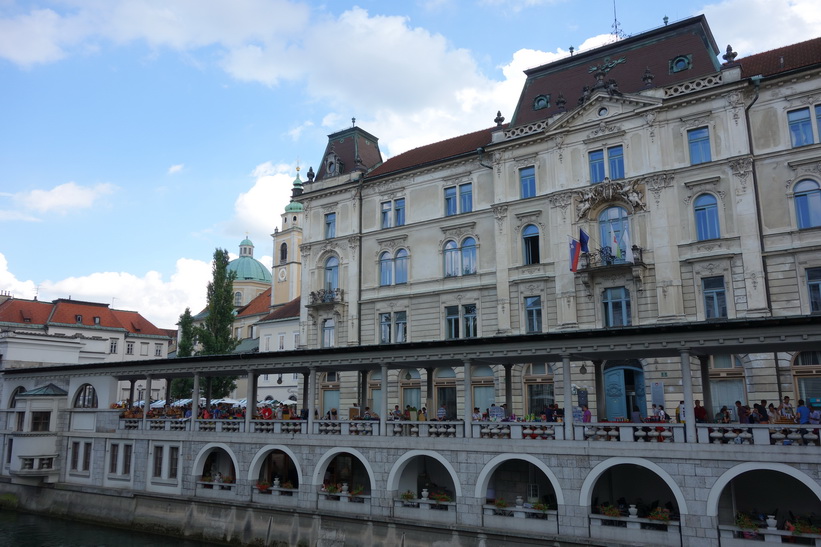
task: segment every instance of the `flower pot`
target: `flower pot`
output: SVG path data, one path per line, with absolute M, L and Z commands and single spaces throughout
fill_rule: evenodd
M 423 489 L 421 495 L 423 500 L 424 499 L 428 499 L 429 494 L 428 489 Z
M 774 515 L 767 515 L 766 521 L 768 529 L 772 530 L 776 529 L 777 525 L 777 521 Z
M 638 512 L 637 508 L 635 504 L 631 504 L 628 509 L 629 515 L 630 517 L 635 518 L 637 517 L 637 512 Z

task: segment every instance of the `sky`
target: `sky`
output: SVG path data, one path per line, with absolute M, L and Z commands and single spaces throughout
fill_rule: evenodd
M 704 14 L 721 49 L 730 44 L 740 57 L 817 37 L 821 22 L 821 3 L 816 0 L 615 0 L 584 0 L 406 0 L 402 1 L 194 0 L 0 0 L 0 290 L 19 298 L 68 298 L 107 303 L 118 309 L 137 310 L 160 328 L 173 328 L 187 306 L 195 313 L 203 308 L 215 248 L 228 249 L 234 258 L 246 234 L 255 243 L 255 258 L 271 266 L 272 234 L 289 199 L 296 168 L 318 167 L 329 134 L 356 124 L 377 137 L 385 159 L 412 148 L 492 126 L 497 110 L 510 119 L 524 81 L 523 70 L 581 51 L 615 40 L 615 32 L 630 36 L 698 14 Z

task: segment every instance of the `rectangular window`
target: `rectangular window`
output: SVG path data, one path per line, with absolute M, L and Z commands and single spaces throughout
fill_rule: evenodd
M 330 239 L 336 237 L 336 213 L 329 213 L 325 215 L 325 239 Z
M 687 132 L 690 155 L 690 164 L 693 165 L 710 162 L 711 160 L 711 155 L 709 135 L 709 129 L 705 127 L 701 128 L 693 129 Z
M 534 296 L 525 298 L 526 333 L 538 333 L 542 332 L 542 313 L 541 300 L 539 296 Z
M 391 341 L 391 332 L 392 328 L 391 319 L 391 313 L 380 313 L 380 344 L 389 344 Z
M 609 177 L 613 180 L 623 179 L 625 175 L 624 164 L 623 147 L 621 145 L 608 148 Z
M 821 268 L 812 268 L 806 270 L 811 313 L 821 313 Z
M 456 215 L 458 210 L 457 208 L 456 187 L 444 188 L 445 206 L 445 215 L 448 216 Z
M 407 342 L 407 314 L 404 310 L 399 312 L 395 312 L 394 316 L 394 320 L 395 336 L 394 338 L 396 343 L 403 343 Z
M 460 212 L 463 213 L 472 212 L 472 183 L 466 183 L 459 186 L 460 206 Z
M 589 152 L 589 163 L 591 183 L 598 183 L 603 181 L 605 177 L 604 160 L 604 154 L 603 150 L 598 150 Z
M 132 342 L 127 342 L 126 349 L 126 354 L 129 355 L 133 355 L 134 353 L 134 343 Z
M 124 444 L 123 447 L 123 466 L 122 475 L 130 475 L 131 468 L 132 452 L 133 449 L 131 444 Z
M 447 306 L 445 309 L 446 334 L 445 335 L 446 339 L 455 339 L 459 338 L 459 306 Z
M 605 167 L 605 150 L 599 150 L 588 152 L 591 183 L 601 183 L 607 177 L 613 180 L 625 178 L 623 147 L 620 145 L 607 148 L 607 163 Z
M 149 351 L 149 344 L 147 343 L 141 343 L 140 354 L 142 356 L 147 356 Z
M 631 314 L 629 292 L 625 287 L 606 288 L 603 294 L 604 320 L 605 327 L 614 327 L 627 326 L 631 325 Z
M 527 411 L 531 413 L 538 414 L 544 411 L 548 405 L 554 404 L 554 387 L 553 383 L 537 383 L 527 385 Z
M 168 479 L 177 479 L 178 473 L 179 447 L 175 446 L 171 446 L 169 449 L 169 464 Z
M 295 349 L 299 348 L 300 340 L 299 333 L 294 333 L 294 349 Z
M 154 355 L 158 357 L 162 357 L 162 353 L 163 345 L 158 343 L 159 344 L 155 344 L 155 351 Z
M 90 470 L 90 466 L 92 451 L 92 443 L 86 442 L 84 444 L 83 461 L 83 465 L 82 470 L 86 472 Z
M 391 222 L 392 218 L 391 214 L 392 210 L 392 203 L 389 201 L 381 203 L 381 226 L 383 229 L 391 227 Z
M 521 198 L 524 199 L 536 196 L 535 167 L 531 166 L 526 168 L 520 169 L 519 174 L 520 182 Z
M 155 446 L 154 449 L 153 465 L 153 469 L 152 476 L 155 478 L 162 478 L 162 473 L 164 446 Z
M 322 334 L 323 338 L 322 347 L 334 347 L 335 337 L 335 323 L 333 319 L 325 319 L 322 323 Z
M 12 459 L 13 449 L 13 439 L 9 438 L 7 446 L 6 459 L 6 463 L 7 465 L 11 463 Z
M 474 338 L 478 336 L 478 326 L 477 309 L 475 304 L 470 304 L 468 305 L 464 305 L 462 309 L 463 313 L 464 337 L 467 338 Z
M 405 198 L 401 198 L 394 201 L 394 226 L 401 226 L 405 225 Z
M 109 353 L 111 354 L 115 354 L 117 353 L 118 341 L 116 338 L 112 338 L 111 340 L 110 338 L 110 344 Z
M 284 350 L 285 348 L 285 335 L 281 333 L 278 337 L 278 349 L 280 350 Z
M 801 109 L 788 112 L 788 121 L 792 147 L 798 147 L 808 145 L 813 143 L 813 133 L 809 108 L 803 108 Z M 818 111 L 816 108 L 816 116 L 818 116 Z
M 702 286 L 704 298 L 705 318 L 710 319 L 727 318 L 727 314 L 726 297 L 723 276 L 702 278 Z
M 51 411 L 36 411 L 32 413 L 31 432 L 48 432 L 50 429 L 50 419 Z
M 80 442 L 72 442 L 70 469 L 73 471 L 79 470 L 80 446 Z
M 17 414 L 16 412 L 17 418 L 16 431 L 21 432 L 24 430 L 25 417 L 25 413 L 23 412 L 18 412 Z
M 112 444 L 110 448 L 109 459 L 109 474 L 117 474 L 118 465 L 119 449 L 119 444 Z

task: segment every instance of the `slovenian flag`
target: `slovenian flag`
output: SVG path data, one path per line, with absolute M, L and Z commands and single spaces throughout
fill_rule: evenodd
M 580 242 L 576 240 L 571 238 L 569 243 L 570 257 L 570 272 L 577 272 L 578 264 L 581 252 L 581 246 Z
M 622 254 L 620 246 L 618 241 L 613 230 L 612 223 L 610 226 L 610 236 L 612 249 L 611 250 L 618 259 L 622 259 Z

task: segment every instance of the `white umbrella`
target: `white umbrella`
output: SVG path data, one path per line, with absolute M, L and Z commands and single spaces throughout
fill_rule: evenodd
M 165 400 L 159 400 L 152 403 L 150 404 L 150 408 L 161 408 L 165 406 Z
M 236 405 L 240 404 L 240 401 L 235 399 L 228 398 L 224 398 L 216 401 L 212 401 L 213 404 L 223 404 Z

